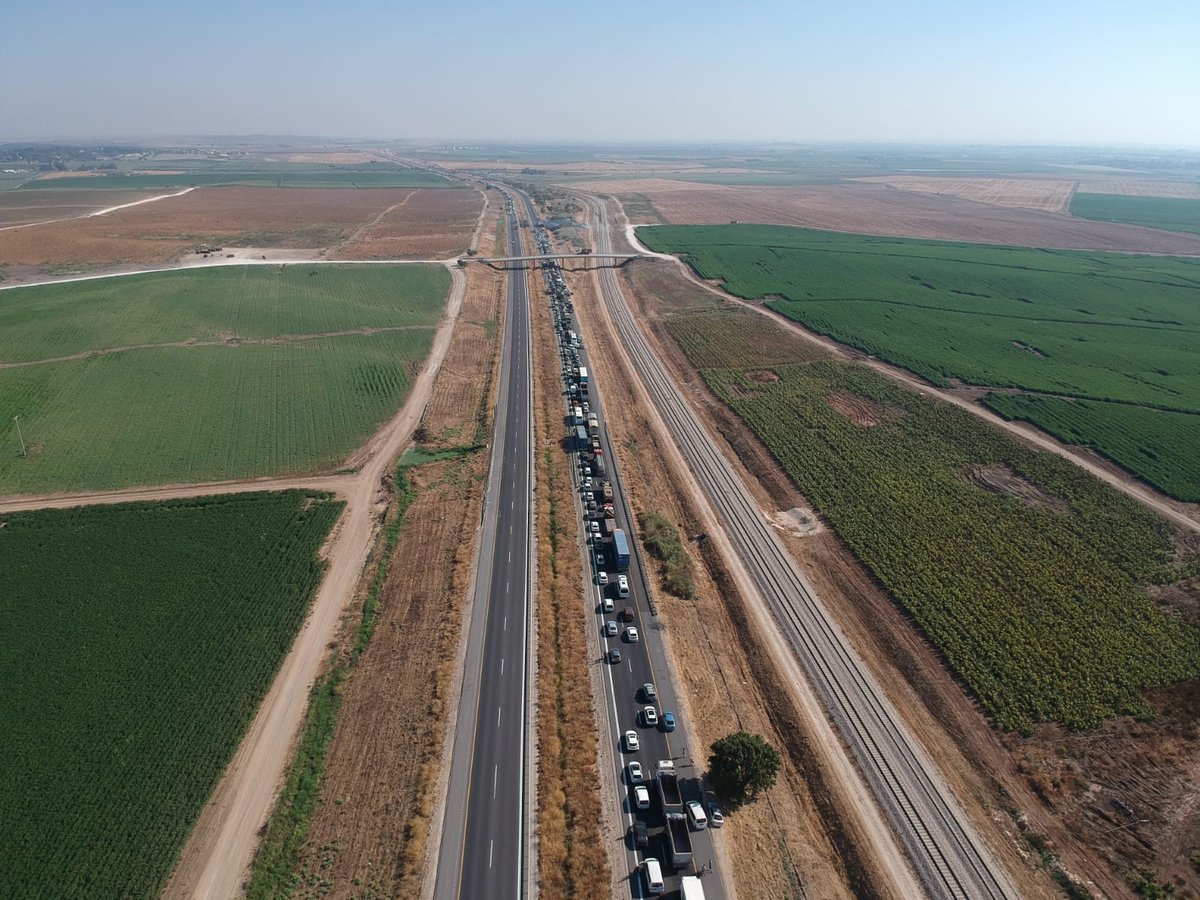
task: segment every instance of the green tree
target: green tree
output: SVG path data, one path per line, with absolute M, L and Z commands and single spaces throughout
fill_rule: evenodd
M 760 736 L 742 731 L 729 735 L 713 743 L 709 760 L 709 779 L 716 791 L 729 803 L 738 803 L 752 798 L 761 791 L 768 789 L 775 783 L 780 765 L 780 754 Z

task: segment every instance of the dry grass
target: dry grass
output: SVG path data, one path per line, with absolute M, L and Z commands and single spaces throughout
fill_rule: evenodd
M 415 494 L 391 560 L 382 592 L 375 634 L 342 690 L 342 704 L 326 764 L 320 800 L 314 812 L 298 875 L 301 896 L 416 896 L 423 880 L 445 741 L 445 723 L 457 698 L 450 694 L 463 626 L 463 608 L 471 577 L 476 527 L 480 516 L 488 459 L 484 450 L 463 457 L 427 463 L 409 471 Z M 498 330 L 472 324 L 498 317 L 498 273 L 479 267 L 468 272 L 468 287 L 451 346 L 438 377 L 422 427 L 433 447 L 469 444 L 491 425 L 491 389 L 499 350 Z
M 965 178 L 892 175 L 856 179 L 862 182 L 884 184 L 898 189 L 930 194 L 955 196 L 966 200 L 1000 206 L 1034 209 L 1049 212 L 1064 212 L 1069 204 L 1076 183 L 1071 180 L 1002 178 Z
M 637 190 L 666 222 L 677 224 L 723 224 L 731 221 L 798 226 L 856 233 L 1042 247 L 1133 251 L 1182 255 L 1200 255 L 1200 236 L 1165 232 L 1133 226 L 1091 221 L 1042 211 L 988 205 L 946 195 L 939 196 L 860 182 L 855 184 L 790 187 L 720 187 L 704 190 L 678 188 L 650 190 L 641 182 Z M 589 187 L 592 192 L 610 193 L 600 182 Z
M 696 566 L 697 598 L 688 602 L 669 597 L 654 574 L 655 591 L 679 693 L 680 713 L 691 725 L 701 748 L 740 728 L 761 734 L 784 755 L 780 781 L 762 799 L 735 812 L 718 839 L 728 849 L 720 861 L 732 863 L 732 879 L 740 897 L 845 897 L 857 889 L 870 896 L 873 892 L 850 872 L 862 872 L 849 836 L 807 749 L 807 737 L 791 704 L 778 699 L 790 695 L 742 606 L 743 601 L 710 542 L 694 543 L 687 540 L 705 529 L 667 461 L 671 457 L 651 425 L 626 372 L 606 349 L 612 340 L 597 311 L 598 301 L 592 279 L 574 275 L 570 280 L 598 384 L 603 386 L 606 408 L 622 412 L 606 420 L 635 514 L 655 509 L 678 527 Z M 710 294 L 684 285 L 672 286 L 670 307 L 681 310 L 689 293 L 701 309 L 708 308 Z M 630 273 L 642 283 L 663 283 L 664 273 Z M 650 293 L 656 308 L 635 306 L 635 316 L 657 317 L 657 294 Z M 693 756 L 699 764 L 706 754 L 702 749 Z
M 387 161 L 387 157 L 375 152 L 364 152 L 346 151 L 334 152 L 323 152 L 294 153 L 289 155 L 287 161 L 291 163 L 326 164 L 333 165 L 355 165 Z

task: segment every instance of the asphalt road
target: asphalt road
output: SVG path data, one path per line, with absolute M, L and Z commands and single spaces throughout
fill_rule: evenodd
M 602 650 L 611 726 L 610 737 L 617 782 L 625 789 L 620 813 L 627 832 L 625 849 L 630 897 L 646 897 L 646 886 L 639 867 L 644 857 L 654 857 L 663 864 L 667 896 L 678 890 L 681 876 L 701 873 L 707 867 L 717 872 L 710 832 L 692 831 L 693 861 L 672 872 L 661 804 L 653 777 L 658 760 L 673 760 L 680 779 L 684 801 L 699 800 L 707 804 L 699 778 L 700 768 L 692 764 L 693 753 L 701 766 L 707 754 L 688 746 L 688 723 L 683 722 L 659 633 L 660 623 L 653 611 L 636 534 L 638 530 L 627 501 L 604 413 L 601 386 L 597 384 L 585 347 L 579 348 L 580 364 L 592 372 L 588 392 L 575 402 L 564 392 L 564 436 L 568 438 L 576 431 L 570 419 L 573 407 L 586 399 L 599 424 L 599 436 L 606 461 L 606 478 L 613 485 L 615 521 L 628 535 L 631 554 L 627 573 L 630 597 L 618 597 L 617 576 L 607 552 L 607 542 L 588 542 L 592 591 L 589 601 Z M 640 700 L 638 692 L 645 683 L 654 683 L 658 696 L 653 705 L 661 712 L 672 711 L 679 725 L 673 733 L 644 723 L 641 712 L 648 703 Z M 627 764 L 635 760 L 641 763 L 652 802 L 648 810 L 636 810 L 627 776 Z M 649 828 L 650 847 L 638 852 L 627 833 L 637 817 Z M 723 900 L 725 895 L 719 873 L 704 875 L 705 900 Z M 586 525 L 584 504 L 590 494 L 580 488 L 579 454 L 575 454 L 576 513 Z M 637 731 L 640 746 L 636 752 L 626 752 L 623 736 L 626 730 Z M 625 628 L 631 623 L 639 630 L 639 641 L 631 643 L 625 638 Z M 618 614 L 626 605 L 635 608 L 634 622 L 623 621 Z M 617 620 L 620 627 L 617 637 L 606 636 L 605 623 Z M 608 663 L 608 652 L 617 647 L 622 655 L 620 663 Z M 580 329 L 573 316 L 559 334 Z M 609 584 L 600 586 L 595 575 L 605 570 Z M 603 612 L 604 597 L 612 599 L 614 612 Z M 564 367 L 564 389 L 573 371 L 573 364 Z M 538 219 L 524 197 L 529 221 Z
M 485 500 L 483 529 L 458 726 L 455 740 L 435 893 L 438 900 L 462 898 L 512 898 L 524 896 L 527 861 L 525 857 L 526 721 L 531 555 L 532 445 L 529 307 L 526 271 L 514 268 L 509 274 L 501 370 L 501 391 L 496 412 L 490 483 Z M 507 216 L 510 247 L 520 247 L 516 215 Z
M 932 897 L 1000 898 L 1017 896 L 1014 887 L 980 838 L 933 763 L 913 737 L 899 715 L 767 523 L 756 504 L 667 373 L 635 321 L 612 270 L 600 270 L 601 295 L 642 380 L 712 506 L 723 519 L 734 547 L 773 611 L 831 719 L 840 732 Z M 606 253 L 611 244 L 603 205 L 598 205 L 597 251 Z

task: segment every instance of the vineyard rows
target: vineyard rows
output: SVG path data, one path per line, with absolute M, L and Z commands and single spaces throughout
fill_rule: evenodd
M 1084 728 L 1116 714 L 1149 712 L 1142 693 L 1148 688 L 1200 675 L 1200 631 L 1165 615 L 1141 590 L 1145 583 L 1176 577 L 1168 562 L 1169 540 L 1165 525 L 1148 511 L 1055 455 L 1031 451 L 965 412 L 915 395 L 860 367 L 830 361 L 773 369 L 780 381 L 768 384 L 728 369 L 705 369 L 705 380 L 760 436 L 803 491 L 895 599 L 905 607 L 1000 726 L 1021 730 L 1049 720 Z M 971 465 L 997 467 L 1037 489 L 1023 497 L 987 491 L 965 475 Z M 895 412 L 872 427 L 858 426 L 829 403 L 834 394 Z M 1039 493 L 1058 502 L 1042 504 L 1028 500 Z
M 10 514 L 0 529 L 0 571 L 6 573 L 0 608 L 5 634 L 0 649 L 0 835 L 0 882 L 7 897 L 157 897 L 191 828 L 246 729 L 301 624 L 323 568 L 316 553 L 340 513 L 342 503 L 294 492 Z

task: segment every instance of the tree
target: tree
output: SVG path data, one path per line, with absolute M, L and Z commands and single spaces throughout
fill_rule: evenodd
M 775 783 L 780 765 L 780 754 L 760 736 L 742 731 L 732 734 L 713 743 L 709 760 L 709 779 L 716 791 L 729 803 L 737 803 L 752 798 L 758 793 L 769 788 Z

